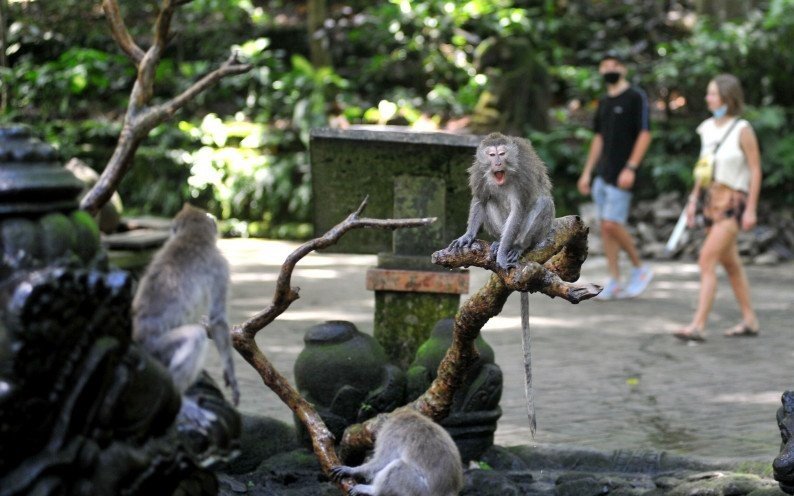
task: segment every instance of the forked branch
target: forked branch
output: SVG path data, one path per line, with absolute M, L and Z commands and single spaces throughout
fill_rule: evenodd
M 579 217 L 569 216 L 555 219 L 552 231 L 541 248 L 525 254 L 518 266 L 509 271 L 498 269 L 491 258 L 489 244 L 478 240 L 467 250 L 441 250 L 433 254 L 434 263 L 450 268 L 476 266 L 488 269 L 493 272 L 486 285 L 464 303 L 455 316 L 452 342 L 438 369 L 436 378 L 426 392 L 407 407 L 415 409 L 438 422 L 449 414 L 453 397 L 470 367 L 476 362 L 478 355 L 474 342 L 487 321 L 500 313 L 511 291 L 543 292 L 552 297 L 561 297 L 574 304 L 596 296 L 601 290 L 600 286 L 589 284 L 572 284 L 578 279 L 581 267 L 587 255 L 587 236 L 588 230 Z M 371 448 L 384 416 L 380 416 L 347 428 L 339 450 L 346 454 L 354 454 Z
M 294 268 L 300 260 L 313 251 L 333 245 L 348 231 L 362 228 L 393 229 L 430 225 L 436 218 L 400 219 L 376 219 L 359 217 L 368 203 L 366 197 L 357 210 L 322 236 L 304 243 L 289 255 L 282 265 L 277 281 L 274 296 L 270 305 L 241 325 L 235 326 L 231 329 L 233 346 L 260 375 L 263 381 L 296 415 L 305 426 L 312 441 L 313 448 L 324 472 L 329 475 L 332 467 L 340 464 L 334 448 L 334 438 L 317 412 L 272 365 L 255 342 L 256 334 L 286 310 L 299 296 L 300 288 L 291 286 L 291 279 Z M 348 491 L 354 484 L 353 479 L 345 479 L 338 483 L 344 491 Z
M 159 105 L 150 105 L 154 92 L 155 73 L 168 41 L 171 21 L 177 8 L 190 2 L 192 0 L 162 0 L 160 10 L 154 30 L 152 45 L 145 52 L 135 43 L 122 18 L 117 0 L 103 0 L 102 5 L 114 39 L 121 49 L 137 65 L 137 77 L 132 89 L 121 132 L 115 149 L 99 180 L 84 197 L 81 202 L 81 208 L 95 214 L 109 200 L 132 165 L 135 154 L 139 146 L 153 128 L 169 119 L 190 100 L 225 77 L 248 72 L 252 66 L 239 61 L 235 52 L 222 65 L 199 80 L 181 94 Z

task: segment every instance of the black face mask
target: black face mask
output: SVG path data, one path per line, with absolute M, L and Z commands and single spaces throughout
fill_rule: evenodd
M 621 76 L 622 75 L 618 72 L 607 72 L 601 75 L 604 81 L 608 84 L 614 84 L 618 82 Z

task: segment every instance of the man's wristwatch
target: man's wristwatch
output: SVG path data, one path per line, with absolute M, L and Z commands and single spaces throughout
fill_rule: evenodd
M 635 172 L 638 170 L 639 166 L 639 164 L 627 163 L 625 167 L 634 172 Z

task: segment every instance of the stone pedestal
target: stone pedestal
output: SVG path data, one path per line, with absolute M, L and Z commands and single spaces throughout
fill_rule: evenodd
M 420 343 L 426 340 L 435 321 L 455 315 L 459 305 L 459 295 L 468 292 L 468 271 L 447 271 L 430 263 L 430 255 L 465 232 L 470 200 L 467 169 L 472 162 L 480 136 L 419 132 L 395 126 L 357 126 L 346 130 L 314 129 L 311 136 L 311 156 L 315 204 L 314 223 L 317 234 L 327 231 L 356 209 L 365 195 L 370 195 L 365 216 L 379 218 L 438 217 L 431 226 L 389 232 L 375 229 L 352 232 L 328 251 L 379 254 L 378 266 L 367 273 L 367 288 L 374 291 L 376 301 L 374 335 L 385 348 L 390 360 L 404 368 L 410 363 Z
M 434 323 L 440 319 L 454 316 L 459 306 L 460 294 L 468 292 L 469 271 L 450 271 L 438 267 L 430 262 L 429 254 L 448 243 L 445 239 L 446 215 L 445 209 L 446 183 L 444 179 L 400 175 L 394 178 L 394 216 L 398 218 L 425 217 L 431 216 L 438 218 L 434 224 L 422 228 L 398 230 L 393 233 L 393 252 L 379 254 L 378 267 L 369 270 L 367 274 L 367 289 L 375 291 L 374 335 L 385 349 L 390 359 L 402 368 L 406 368 L 413 358 L 420 344 L 428 338 Z

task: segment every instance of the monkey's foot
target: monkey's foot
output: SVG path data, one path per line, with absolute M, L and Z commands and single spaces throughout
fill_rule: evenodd
M 240 393 L 239 386 L 233 369 L 227 368 L 224 372 L 224 381 L 225 385 L 231 389 L 232 403 L 235 407 L 239 405 Z
M 212 426 L 212 424 L 218 420 L 217 416 L 212 412 L 202 408 L 191 398 L 183 395 L 182 404 L 178 416 L 178 421 L 186 428 L 191 427 L 201 432 L 206 434 Z
M 362 484 L 358 484 L 350 488 L 349 495 L 354 496 L 375 496 L 375 486 L 371 485 Z
M 495 261 L 497 260 L 497 256 L 499 245 L 499 241 L 494 241 L 490 246 L 490 250 L 489 257 L 491 260 Z

